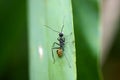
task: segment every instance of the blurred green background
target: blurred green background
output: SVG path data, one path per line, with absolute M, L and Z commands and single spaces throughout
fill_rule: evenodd
M 1 35 L 0 42 L 0 80 L 28 80 L 28 58 L 27 37 L 27 19 L 26 10 L 27 12 L 26 5 L 26 0 L 0 0 L 0 37 Z

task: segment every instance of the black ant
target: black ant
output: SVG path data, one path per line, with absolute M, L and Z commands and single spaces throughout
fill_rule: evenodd
M 63 55 L 64 48 L 65 42 L 65 38 L 63 33 L 62 33 L 64 26 L 65 25 L 62 25 L 61 32 L 57 31 L 46 25 L 43 25 L 50 29 L 54 31 L 55 33 L 56 31 L 59 35 L 60 36 L 56 39 L 60 42 L 59 43 L 55 42 L 53 43 L 52 48 L 51 47 L 52 53 L 53 63 L 55 63 L 55 60 L 53 50 L 56 49 L 57 49 L 57 53 L 58 57 L 62 57 Z M 68 63 L 69 63 L 69 67 L 71 67 L 69 62 L 66 56 L 65 56 Z M 54 48 L 55 44 L 59 46 L 60 47 L 55 47 Z M 65 54 L 64 53 L 64 55 L 65 55 Z

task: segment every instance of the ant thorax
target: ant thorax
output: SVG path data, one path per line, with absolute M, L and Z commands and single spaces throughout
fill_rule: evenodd
M 60 43 L 64 43 L 65 41 L 65 37 L 58 37 L 57 39 Z

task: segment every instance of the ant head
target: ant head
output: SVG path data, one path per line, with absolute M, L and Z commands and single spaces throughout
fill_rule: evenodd
M 62 32 L 58 34 L 60 35 L 58 36 L 63 37 L 63 33 Z

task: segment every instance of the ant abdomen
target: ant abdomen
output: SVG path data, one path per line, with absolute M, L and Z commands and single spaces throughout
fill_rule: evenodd
M 63 50 L 59 48 L 57 51 L 57 53 L 58 57 L 62 57 L 63 55 Z

